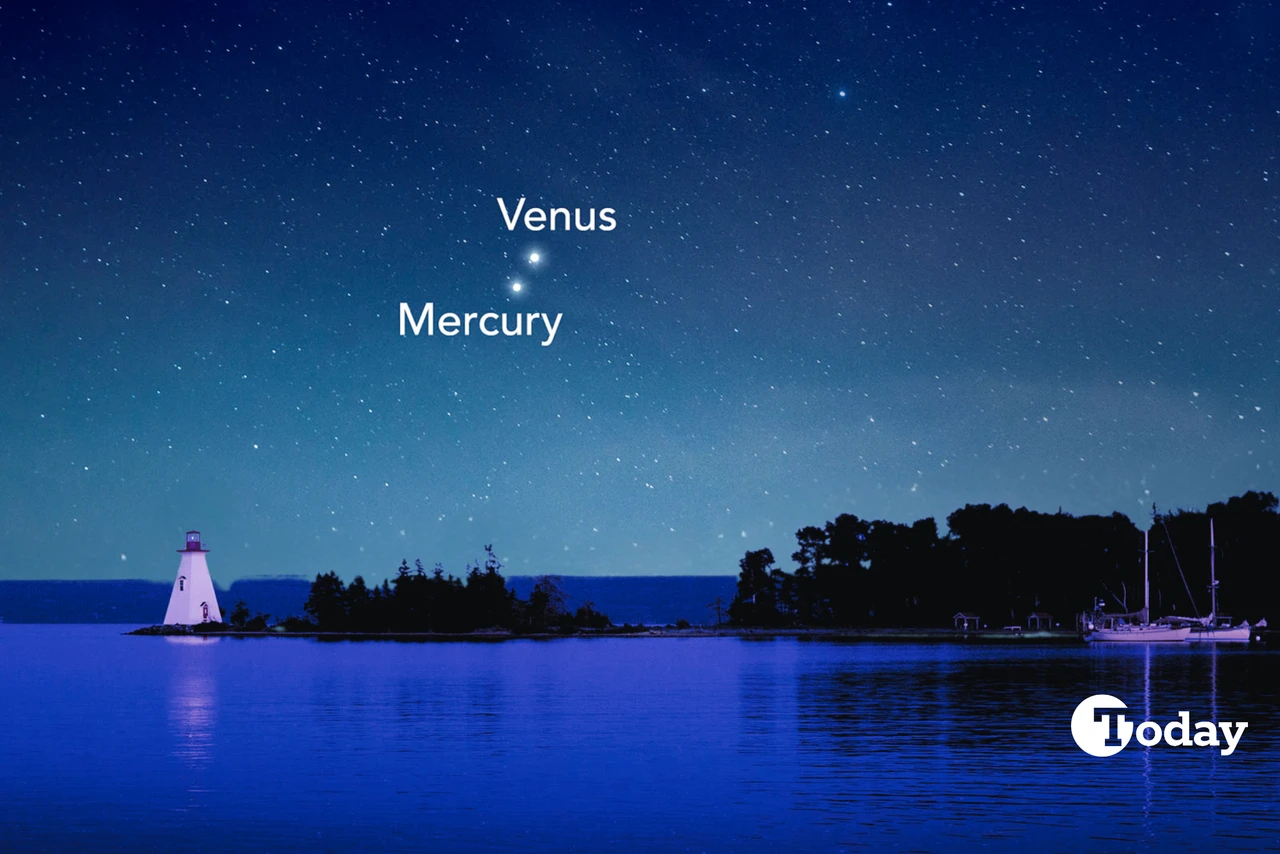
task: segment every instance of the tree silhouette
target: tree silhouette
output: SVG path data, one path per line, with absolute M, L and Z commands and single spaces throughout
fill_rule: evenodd
M 303 608 L 313 619 L 323 631 L 346 631 L 348 627 L 348 607 L 345 585 L 335 572 L 331 571 L 325 574 L 317 576 L 311 587 L 309 596 Z
M 782 616 L 778 610 L 778 598 L 775 584 L 778 578 L 770 573 L 774 564 L 774 556 L 768 548 L 755 551 L 748 551 L 739 563 L 740 571 L 735 598 L 730 605 L 728 611 L 731 622 L 747 625 L 764 626 L 774 626 L 782 622 Z
M 737 593 L 728 613 L 737 625 L 946 626 L 956 611 L 974 611 L 1005 624 L 1022 624 L 1032 611 L 1050 612 L 1062 622 L 1092 607 L 1095 597 L 1104 598 L 1112 610 L 1141 608 L 1142 531 L 1123 514 L 1080 516 L 980 504 L 962 507 L 947 516 L 949 534 L 941 536 L 932 517 L 907 525 L 841 514 L 821 527 L 807 526 L 796 532 L 795 570 L 776 568 L 769 549 L 748 551 L 740 562 Z M 1209 613 L 1209 516 L 1215 520 L 1220 613 L 1255 620 L 1269 613 L 1280 613 L 1280 574 L 1273 570 L 1271 553 L 1280 537 L 1280 500 L 1270 493 L 1249 492 L 1199 511 L 1180 510 L 1157 516 L 1150 533 L 1152 610 L 1155 615 Z
M 531 630 L 540 631 L 556 627 L 604 628 L 612 624 L 587 601 L 570 615 L 559 576 L 543 576 L 536 581 L 530 603 L 521 602 L 507 586 L 501 574 L 502 565 L 491 545 L 486 545 L 484 564 L 468 565 L 464 580 L 447 573 L 439 563 L 428 575 L 421 560 L 415 560 L 412 569 L 407 558 L 401 561 L 394 578 L 370 589 L 360 575 L 346 586 L 334 571 L 315 577 L 305 607 L 316 628 L 324 632 L 347 632 L 464 633 L 482 629 Z

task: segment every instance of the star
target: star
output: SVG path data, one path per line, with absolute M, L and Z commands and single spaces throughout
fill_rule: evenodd
M 541 259 L 541 256 L 539 252 L 534 251 L 529 254 L 528 259 L 529 263 L 535 265 L 539 263 Z
M 523 287 L 522 283 L 518 281 L 512 283 L 511 288 L 513 292 L 518 293 L 522 291 Z

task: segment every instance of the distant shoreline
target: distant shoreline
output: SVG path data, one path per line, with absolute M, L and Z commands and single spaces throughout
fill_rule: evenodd
M 324 632 L 312 631 L 290 632 L 268 631 L 257 632 L 230 630 L 199 631 L 190 627 L 152 626 L 129 631 L 128 635 L 172 637 L 209 638 L 223 637 L 240 638 L 296 638 L 332 641 L 469 642 L 497 642 L 513 640 L 546 640 L 570 638 L 699 638 L 718 637 L 748 639 L 794 638 L 812 640 L 927 642 L 1065 644 L 1083 643 L 1081 636 L 1075 631 L 1049 630 L 1026 632 L 994 631 L 989 630 L 964 632 L 951 629 L 914 628 L 898 629 L 881 628 L 865 629 L 695 627 L 680 629 L 668 626 L 617 627 L 605 630 L 580 630 L 573 632 L 532 632 L 484 631 L 464 633 L 346 632 Z

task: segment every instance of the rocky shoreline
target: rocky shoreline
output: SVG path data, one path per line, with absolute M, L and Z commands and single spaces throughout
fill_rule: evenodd
M 766 628 L 645 626 L 625 625 L 596 630 L 584 629 L 542 632 L 514 632 L 498 630 L 463 633 L 410 633 L 396 632 L 242 631 L 213 623 L 197 626 L 158 625 L 137 629 L 126 634 L 152 636 L 260 638 L 265 637 L 364 641 L 389 640 L 411 642 L 490 642 L 525 639 L 592 638 L 613 637 L 636 638 L 694 638 L 717 637 L 752 639 L 792 638 L 839 641 L 881 641 L 1062 644 L 1083 642 L 1079 634 L 1073 631 L 1053 630 L 1026 632 L 996 631 L 958 631 L 951 629 L 919 628 L 887 629 Z

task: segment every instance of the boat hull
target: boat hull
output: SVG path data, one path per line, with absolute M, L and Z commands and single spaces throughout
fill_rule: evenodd
M 1110 629 L 1096 629 L 1085 636 L 1085 640 L 1091 642 L 1134 642 L 1139 643 L 1162 642 L 1186 642 L 1192 630 L 1187 627 L 1149 626 L 1127 626 Z
M 1252 634 L 1252 628 L 1246 625 L 1232 627 L 1218 628 L 1192 628 L 1188 640 L 1192 642 L 1250 642 Z

